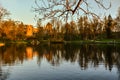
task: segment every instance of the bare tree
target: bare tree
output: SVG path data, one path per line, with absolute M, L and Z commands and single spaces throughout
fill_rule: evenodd
M 111 3 L 109 0 L 109 5 L 107 6 L 104 4 L 106 0 L 35 0 L 36 7 L 34 7 L 34 12 L 38 13 L 40 15 L 44 15 L 40 17 L 42 18 L 41 19 L 51 18 L 55 17 L 53 18 L 57 17 L 61 18 L 68 19 L 68 17 L 69 17 L 76 14 L 78 15 L 82 12 L 83 13 L 92 15 L 93 17 L 97 17 L 99 18 L 95 13 L 91 12 L 90 7 L 94 7 L 98 6 L 99 7 L 107 10 L 108 9 L 111 7 Z M 91 6 L 90 3 L 94 4 L 94 3 L 96 4 Z
M 120 20 L 120 6 L 118 9 L 118 17 Z
M 0 20 L 4 18 L 6 16 L 10 14 L 6 9 L 1 6 L 0 7 Z

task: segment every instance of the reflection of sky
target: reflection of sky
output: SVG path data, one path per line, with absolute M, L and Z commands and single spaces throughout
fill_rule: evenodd
M 41 63 L 41 64 L 39 67 L 36 63 L 36 59 L 34 57 L 32 61 L 27 61 L 25 62 L 21 65 L 19 65 L 11 66 L 10 75 L 7 80 L 118 80 L 117 77 L 118 77 L 117 70 L 118 69 L 114 68 L 113 69 L 111 72 L 107 70 L 106 71 L 103 65 L 101 65 L 96 69 L 92 67 L 91 67 L 86 70 L 81 70 L 81 69 L 76 61 L 74 64 L 73 64 L 69 62 L 65 62 L 65 61 L 60 65 L 62 66 L 53 66 L 49 64 L 46 60 L 42 60 Z
M 34 0 L 0 0 L 0 4 L 2 4 L 2 6 L 6 8 L 6 9 L 10 11 L 11 15 L 10 17 L 15 20 L 22 21 L 27 24 L 35 24 L 36 22 L 34 20 L 34 14 L 31 10 L 31 8 L 34 4 Z M 117 14 L 117 10 L 119 6 L 120 2 L 120 0 L 111 0 L 112 2 L 112 8 L 106 11 L 102 9 L 99 9 L 99 12 L 98 9 L 99 8 L 94 7 L 94 5 L 96 5 L 92 2 L 89 2 L 91 6 L 95 8 L 92 9 L 92 10 L 97 13 L 99 14 L 97 15 L 102 15 L 103 17 L 104 14 L 108 14 L 106 15 L 111 14 L 114 18 Z M 105 3 L 107 3 L 106 1 Z M 105 13 L 106 12 L 108 13 Z

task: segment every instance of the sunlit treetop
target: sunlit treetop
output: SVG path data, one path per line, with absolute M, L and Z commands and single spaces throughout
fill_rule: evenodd
M 108 0 L 107 1 L 106 3 L 106 0 L 35 0 L 36 7 L 34 7 L 34 12 L 38 13 L 39 14 L 41 19 L 46 19 L 55 18 L 59 18 L 67 20 L 70 16 L 76 15 L 78 16 L 82 13 L 84 13 L 86 15 L 92 15 L 90 16 L 95 17 L 99 18 L 99 16 L 95 13 L 91 11 L 91 8 L 95 8 L 97 7 L 102 8 L 106 10 L 110 8 L 111 6 L 111 2 Z

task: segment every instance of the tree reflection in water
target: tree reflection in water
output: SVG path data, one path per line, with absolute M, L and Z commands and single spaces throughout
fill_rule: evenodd
M 118 80 L 120 80 L 120 52 L 119 55 L 118 54 L 116 64 L 118 71 L 118 76 L 119 74 Z
M 112 70 L 113 66 L 116 66 L 118 70 L 119 77 L 120 79 L 120 46 L 116 45 L 95 45 L 91 44 L 89 45 L 83 44 L 85 45 L 66 44 L 58 44 L 44 45 L 42 44 L 38 46 L 19 45 L 10 45 L 2 47 L 0 47 L 0 78 L 3 80 L 1 76 L 8 76 L 8 74 L 3 74 L 4 70 L 3 72 L 2 68 L 1 68 L 3 64 L 6 65 L 12 66 L 13 65 L 25 63 L 23 62 L 27 60 L 31 60 L 35 57 L 37 57 L 37 63 L 40 65 L 42 59 L 45 58 L 51 65 L 56 66 L 60 66 L 58 65 L 62 64 L 62 61 L 65 61 L 73 63 L 78 62 L 79 65 L 82 70 L 86 70 L 87 69 L 91 66 L 96 68 L 100 66 L 99 65 L 103 64 L 107 70 Z
M 7 80 L 7 79 L 9 76 L 9 68 L 5 70 L 2 69 L 0 65 L 0 80 Z
M 2 60 L 3 62 L 2 58 L 3 60 L 2 56 L 4 52 L 5 48 L 3 47 L 1 48 L 0 49 L 0 80 L 7 80 L 7 79 L 9 76 L 9 68 L 5 69 L 4 70 L 2 66 L 3 66 Z

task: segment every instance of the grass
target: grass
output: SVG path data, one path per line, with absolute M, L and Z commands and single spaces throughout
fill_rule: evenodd
M 95 44 L 116 44 L 120 43 L 120 39 L 103 39 L 101 40 L 84 40 L 72 41 L 63 41 L 66 43 L 70 43 L 83 44 L 92 44 L 90 43 Z
M 15 41 L 8 41 L 4 43 L 15 44 L 27 44 L 29 42 L 22 40 L 19 40 Z
M 52 41 L 48 40 L 39 40 L 40 44 L 48 43 L 47 44 L 49 43 L 54 44 L 60 43 L 71 44 L 118 44 L 119 43 L 120 45 L 120 39 L 100 39 L 96 40 L 79 40 L 67 41 L 61 40 L 63 41 L 57 40 L 53 41 L 55 40 Z M 18 40 L 14 41 L 6 41 L 5 43 L 8 44 L 6 43 L 11 44 L 31 44 L 31 40 Z M 0 42 L 0 43 L 4 43 L 3 42 Z

